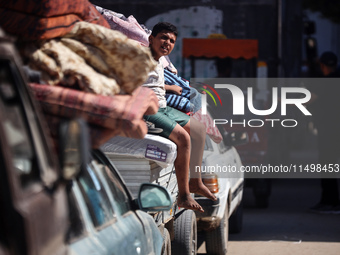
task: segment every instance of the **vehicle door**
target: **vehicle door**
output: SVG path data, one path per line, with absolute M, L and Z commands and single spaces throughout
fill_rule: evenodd
M 124 228 L 126 228 L 126 236 L 129 236 L 129 244 L 131 247 L 131 254 L 160 254 L 163 239 L 154 219 L 147 213 L 137 209 L 138 205 L 133 202 L 130 193 L 118 172 L 108 158 L 100 150 L 96 150 L 93 152 L 99 164 L 98 173 L 103 180 L 103 184 L 105 184 L 105 188 L 109 190 L 108 194 L 112 195 L 112 199 L 110 198 L 120 224 Z M 127 248 L 121 247 L 125 250 Z M 116 227 L 119 227 L 118 223 Z
M 131 202 L 123 187 L 121 182 L 119 182 L 114 173 L 107 171 L 105 166 L 95 158 L 93 158 L 81 172 L 77 179 L 73 183 L 73 192 L 77 205 L 80 210 L 84 228 L 83 227 L 82 237 L 71 244 L 72 251 L 77 254 L 91 254 L 95 251 L 100 254 L 118 254 L 116 255 L 148 254 L 145 248 L 145 238 L 143 228 L 141 223 L 134 212 L 131 208 Z
M 223 194 L 231 190 L 232 199 L 240 192 L 239 188 L 243 183 L 243 174 L 240 170 L 241 164 L 239 157 L 234 147 L 226 145 L 223 141 L 218 144 L 214 143 L 207 135 L 205 146 L 204 162 L 208 169 L 215 171 L 214 173 L 218 176 L 219 188 L 221 193 Z
M 59 254 L 66 253 L 66 247 L 64 243 L 64 236 L 66 232 L 67 216 L 66 195 L 62 185 L 58 185 L 57 181 L 58 175 L 56 160 L 46 137 L 47 132 L 41 124 L 37 109 L 31 97 L 26 84 L 18 67 L 18 61 L 13 47 L 9 44 L 5 46 L 3 37 L 0 46 L 0 165 L 1 169 L 0 178 L 0 219 L 0 242 L 4 244 L 12 254 Z
M 241 162 L 238 154 L 236 150 L 233 146 L 229 146 L 227 145 L 223 142 L 216 144 L 216 145 L 221 156 L 221 164 L 222 164 L 227 167 L 225 172 L 222 176 L 222 177 L 229 178 L 233 192 L 240 182 L 241 179 L 243 183 L 243 178 L 244 174 L 241 171 Z

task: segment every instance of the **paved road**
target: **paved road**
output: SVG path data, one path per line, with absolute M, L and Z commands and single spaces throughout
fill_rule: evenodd
M 316 203 L 320 195 L 319 180 L 315 179 L 277 179 L 272 181 L 272 193 L 270 200 L 269 207 L 265 209 L 256 208 L 251 190 L 247 187 L 244 192 L 244 220 L 242 233 L 238 234 L 229 235 L 229 245 L 228 254 L 231 255 L 285 255 L 289 254 L 306 255 L 340 255 L 340 215 L 320 215 L 309 212 L 308 208 Z M 199 254 L 206 254 L 204 243 L 200 242 Z
M 243 229 L 240 234 L 229 235 L 228 251 L 228 255 L 336 255 L 340 255 L 340 215 L 322 215 L 309 212 L 308 208 L 316 204 L 319 200 L 321 191 L 318 179 L 274 179 L 272 182 L 272 193 L 270 197 L 269 207 L 265 209 L 256 208 L 254 199 L 251 188 L 245 188 L 244 193 L 244 208 Z M 304 149 L 291 153 L 290 158 L 291 163 L 302 164 L 316 162 L 317 156 L 315 139 L 308 139 L 309 142 Z M 205 245 L 202 238 L 200 238 L 199 254 L 206 254 Z
M 272 192 L 269 203 L 269 207 L 265 209 L 256 208 L 254 199 L 251 188 L 245 188 L 244 193 L 244 205 L 243 228 L 242 232 L 238 234 L 229 235 L 228 251 L 228 255 L 340 255 L 340 215 L 323 215 L 312 213 L 308 209 L 317 203 L 320 198 L 321 189 L 320 188 L 319 179 L 272 179 Z M 301 164 L 316 163 L 317 159 L 316 142 L 316 137 L 310 134 L 300 148 L 290 152 L 289 161 L 294 164 Z M 206 254 L 204 239 L 199 235 L 199 247 L 198 254 Z

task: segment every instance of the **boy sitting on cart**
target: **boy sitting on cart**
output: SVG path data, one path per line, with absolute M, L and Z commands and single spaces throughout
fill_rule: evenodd
M 195 172 L 195 166 L 201 166 L 204 148 L 206 133 L 206 129 L 204 125 L 180 111 L 168 106 L 165 97 L 165 92 L 168 91 L 180 95 L 182 91 L 181 86 L 171 85 L 165 85 L 164 80 L 164 72 L 160 57 L 169 55 L 173 49 L 177 38 L 177 28 L 172 24 L 165 22 L 161 22 L 155 25 L 149 38 L 149 43 L 152 55 L 158 64 L 155 70 L 149 73 L 149 77 L 143 86 L 150 88 L 154 91 L 158 98 L 159 102 L 159 109 L 156 114 L 145 116 L 146 120 L 155 124 L 155 127 L 163 129 L 160 135 L 169 139 L 177 145 L 177 157 L 175 161 L 176 178 L 178 183 L 179 195 L 177 201 L 178 206 L 183 208 L 195 210 L 203 212 L 202 207 L 191 197 L 190 193 L 195 193 L 216 201 L 216 198 L 203 183 L 201 178 L 200 173 Z M 189 182 L 189 170 L 191 175 Z

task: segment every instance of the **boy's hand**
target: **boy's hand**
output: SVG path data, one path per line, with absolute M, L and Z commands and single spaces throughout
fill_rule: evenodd
M 166 91 L 171 92 L 175 94 L 180 95 L 182 94 L 182 88 L 180 86 L 176 85 L 165 85 L 165 87 Z

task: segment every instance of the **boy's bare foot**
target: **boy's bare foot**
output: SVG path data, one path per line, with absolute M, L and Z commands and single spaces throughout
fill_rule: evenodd
M 203 208 L 192 198 L 190 194 L 187 194 L 183 195 L 179 195 L 177 199 L 177 203 L 178 207 L 188 209 L 195 210 L 200 212 L 204 212 Z
M 191 193 L 194 193 L 208 198 L 214 201 L 217 200 L 216 196 L 213 195 L 210 191 L 203 183 L 200 179 L 196 178 L 191 178 L 189 182 L 189 189 Z

